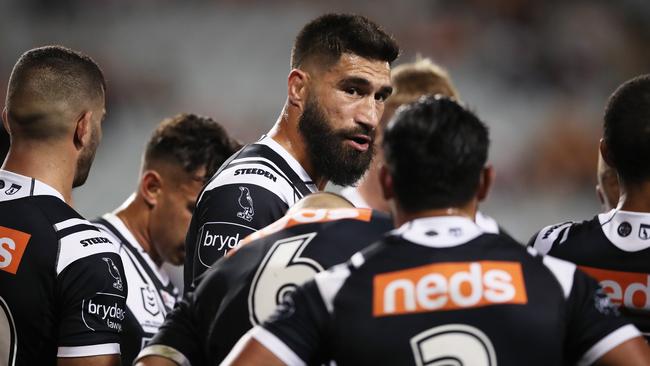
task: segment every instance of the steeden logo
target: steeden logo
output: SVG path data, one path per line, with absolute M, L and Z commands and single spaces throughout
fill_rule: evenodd
M 14 274 L 16 274 L 26 247 L 32 235 L 20 231 L 1 226 L 0 227 L 0 270 Z
M 527 304 L 527 295 L 520 262 L 480 261 L 478 262 L 455 262 L 432 264 L 399 271 L 375 275 L 373 286 L 373 315 L 376 317 L 435 311 L 453 310 L 501 304 Z

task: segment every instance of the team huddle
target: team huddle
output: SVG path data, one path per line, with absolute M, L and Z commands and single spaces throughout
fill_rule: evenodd
M 606 103 L 600 152 L 598 193 L 605 210 L 589 221 L 552 224 L 533 234 L 527 246 L 516 241 L 496 221 L 478 209 L 493 185 L 494 169 L 488 164 L 489 134 L 486 125 L 464 103 L 445 70 L 425 58 L 390 69 L 400 52 L 397 42 L 373 21 L 359 15 L 327 14 L 310 21 L 299 31 L 292 48 L 286 101 L 274 125 L 260 140 L 242 145 L 212 118 L 182 113 L 161 121 L 145 147 L 137 187 L 119 208 L 89 221 L 73 209 L 72 189 L 85 183 L 102 136 L 107 84 L 101 68 L 87 55 L 58 45 L 27 50 L 16 62 L 9 81 L 2 121 L 12 140 L 0 172 L 0 365 L 136 365 L 140 366 L 233 365 L 650 365 L 650 264 L 650 128 L 650 75 L 637 76 L 618 87 Z M 183 294 L 172 282 L 162 264 L 184 265 Z M 329 182 L 346 187 L 338 194 L 324 191 Z

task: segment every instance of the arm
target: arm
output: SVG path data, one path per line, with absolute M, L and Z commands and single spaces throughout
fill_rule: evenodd
M 608 352 L 599 359 L 595 364 L 598 366 L 641 366 L 650 365 L 650 348 L 643 337 L 635 337 L 624 342 Z
M 101 356 L 84 357 L 62 358 L 57 358 L 57 366 L 120 366 L 120 359 L 119 355 L 99 355 Z
M 224 360 L 221 365 L 243 366 L 246 365 L 275 366 L 284 366 L 286 364 L 267 348 L 259 342 L 253 338 L 250 338 L 243 346 L 240 352 L 231 355 L 235 359 L 231 359 L 231 356 Z M 149 366 L 154 366 L 153 364 Z
M 135 366 L 179 366 L 179 364 L 173 361 L 168 358 L 160 356 L 153 355 L 151 356 L 147 356 L 139 359 L 135 364 Z

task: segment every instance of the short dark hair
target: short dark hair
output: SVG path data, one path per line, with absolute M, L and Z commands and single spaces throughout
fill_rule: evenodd
M 6 104 L 10 123 L 18 125 L 25 136 L 36 138 L 58 137 L 67 128 L 59 122 L 57 114 L 62 105 L 72 108 L 88 108 L 92 104 L 99 101 L 104 102 L 106 83 L 103 73 L 98 64 L 85 54 L 62 46 L 55 45 L 36 48 L 23 53 L 13 68 L 8 85 Z
M 226 131 L 219 123 L 208 117 L 199 116 L 194 114 L 180 114 L 171 118 L 163 120 L 154 132 L 146 147 L 144 158 L 144 167 L 155 161 L 172 162 L 181 166 L 185 172 L 192 173 L 204 166 L 206 170 L 205 180 L 209 179 L 224 162 L 241 147 L 240 143 L 228 135 Z
M 386 165 L 393 180 L 395 197 L 401 208 L 408 212 L 416 212 L 424 210 L 457 206 L 469 202 L 477 192 L 481 173 L 487 159 L 489 140 L 487 127 L 470 111 L 449 98 L 438 96 L 426 96 L 413 103 L 401 107 L 386 128 L 383 143 Z
M 635 184 L 650 180 L 650 74 L 645 74 L 634 78 L 622 84 L 609 98 L 604 117 L 604 139 L 608 148 L 608 157 L 624 183 Z
M 341 14 L 327 14 L 314 19 L 302 28 L 295 40 L 291 55 L 291 68 L 300 68 L 306 61 L 317 59 L 324 65 L 330 65 L 337 62 L 343 53 L 351 53 L 369 59 L 383 61 L 391 63 L 399 56 L 399 48 L 395 40 L 376 24 L 365 17 L 357 15 Z

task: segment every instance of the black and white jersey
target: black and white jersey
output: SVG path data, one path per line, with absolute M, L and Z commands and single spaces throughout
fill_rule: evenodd
M 337 365 L 429 365 L 433 364 L 484 365 L 589 365 L 617 345 L 641 334 L 635 327 L 619 316 L 595 281 L 576 269 L 574 264 L 548 256 L 543 257 L 502 235 L 486 234 L 470 219 L 458 217 L 430 217 L 408 222 L 381 241 L 352 256 L 349 262 L 317 275 L 294 292 L 261 327 L 256 327 L 249 333 L 288 365 L 319 364 L 333 359 Z
M 631 319 L 644 334 L 646 338 L 650 338 L 650 214 L 615 210 L 600 214 L 590 220 L 579 223 L 567 222 L 546 227 L 533 237 L 529 244 L 543 254 L 549 254 L 575 263 L 585 272 L 597 280 L 615 304 L 620 306 L 623 313 Z
M 196 291 L 186 294 L 183 301 L 170 314 L 148 347 L 142 351 L 141 356 L 155 354 L 170 358 L 183 365 L 216 365 L 223 359 L 241 336 L 254 325 L 258 324 L 271 314 L 279 302 L 298 285 L 311 278 L 323 269 L 345 261 L 354 253 L 382 236 L 394 226 L 387 215 L 366 209 L 315 210 L 302 210 L 277 222 L 245 239 L 245 243 L 232 255 L 219 261 L 201 277 Z
M 80 357 L 120 353 L 120 333 L 123 325 L 127 286 L 117 244 L 66 204 L 58 191 L 37 180 L 0 169 L 0 365 L 55 365 L 58 357 Z
M 266 136 L 257 142 L 246 146 L 226 161 L 204 189 L 200 196 L 191 222 L 186 241 L 186 256 L 184 272 L 185 291 L 191 288 L 192 282 L 218 259 L 237 246 L 243 238 L 281 218 L 290 206 L 303 197 L 318 190 L 301 165 L 280 145 L 272 139 Z
M 122 365 L 131 365 L 136 355 L 151 339 L 158 331 L 166 316 L 173 309 L 180 292 L 170 280 L 168 275 L 163 268 L 156 265 L 142 247 L 120 218 L 109 212 L 94 222 L 113 242 L 122 244 L 119 253 L 122 259 L 128 285 L 130 290 L 126 302 L 127 306 L 126 317 L 123 323 L 123 329 L 121 347 Z

